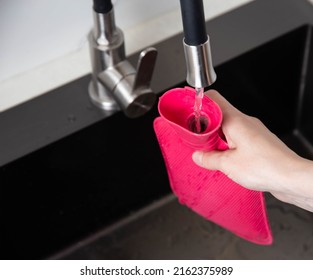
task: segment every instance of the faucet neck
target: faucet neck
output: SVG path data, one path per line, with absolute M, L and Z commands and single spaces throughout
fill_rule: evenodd
M 203 1 L 201 0 L 180 0 L 181 11 L 183 26 L 185 41 L 186 45 L 197 46 L 203 44 L 207 41 L 207 37 L 204 12 Z
M 184 34 L 183 44 L 184 48 L 187 71 L 186 81 L 190 86 L 198 88 L 204 88 L 214 83 L 216 79 L 216 74 L 213 67 L 209 37 L 206 33 L 206 29 L 203 5 L 202 0 L 180 0 Z
M 117 30 L 115 22 L 114 9 L 112 8 L 109 12 L 105 13 L 99 13 L 94 10 L 93 12 L 94 22 L 93 36 L 98 45 L 107 46 L 113 43 L 116 39 L 117 34 Z
M 112 8 L 113 7 L 112 4 L 111 0 L 93 0 L 93 9 L 98 13 L 105 13 L 109 12 Z

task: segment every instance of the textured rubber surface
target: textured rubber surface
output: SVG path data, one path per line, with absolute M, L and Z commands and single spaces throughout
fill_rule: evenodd
M 171 187 L 173 191 L 178 198 L 180 203 L 184 204 L 203 217 L 221 226 L 239 236 L 247 240 L 258 244 L 267 245 L 271 244 L 273 240 L 271 231 L 266 211 L 266 207 L 263 193 L 246 189 L 231 180 L 220 171 L 210 171 L 197 166 L 192 160 L 192 154 L 195 150 L 195 146 L 199 149 L 199 142 L 194 139 L 203 138 L 203 134 L 197 134 L 193 133 L 184 127 L 184 123 L 189 123 L 179 117 L 185 118 L 193 113 L 193 107 L 189 104 L 192 99 L 188 98 L 180 98 L 182 93 L 194 97 L 194 91 L 189 88 L 168 90 L 160 99 L 159 104 L 159 110 L 161 117 L 156 118 L 154 122 L 154 128 L 163 156 L 167 170 Z M 210 147 L 206 144 L 206 150 L 221 148 L 226 149 L 227 145 L 220 137 L 219 126 L 221 122 L 217 117 L 213 124 L 213 131 L 205 131 L 204 134 L 210 134 L 206 141 L 210 143 Z M 209 116 L 213 113 L 220 112 L 220 110 L 212 110 L 212 107 L 204 105 L 206 103 L 217 106 L 212 100 L 205 96 L 203 110 L 207 108 L 211 108 L 211 112 L 204 112 Z M 176 109 L 186 106 L 186 110 L 181 110 L 182 114 L 177 114 Z M 174 117 L 175 122 L 164 117 Z M 173 108 L 174 113 L 165 111 L 170 109 Z M 168 102 L 175 102 L 171 104 L 163 104 Z M 192 140 L 194 140 L 195 145 L 191 144 Z M 211 137 L 216 140 L 210 141 Z M 172 98 L 167 98 L 170 94 Z

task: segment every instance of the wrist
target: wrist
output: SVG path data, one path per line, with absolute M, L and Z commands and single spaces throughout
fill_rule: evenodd
M 282 180 L 284 186 L 281 186 L 289 196 L 300 196 L 309 198 L 313 198 L 313 162 L 303 158 L 299 157 L 295 159 L 289 167 L 289 172 L 286 172 L 284 177 Z

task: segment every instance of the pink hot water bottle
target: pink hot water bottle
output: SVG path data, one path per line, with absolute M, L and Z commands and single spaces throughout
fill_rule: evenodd
M 264 196 L 262 192 L 245 189 L 230 179 L 220 171 L 210 171 L 196 165 L 192 160 L 192 155 L 195 150 L 223 150 L 228 149 L 227 143 L 223 140 L 221 131 L 222 113 L 218 105 L 208 97 L 204 95 L 201 113 L 205 130 L 199 134 L 192 132 L 191 128 L 194 117 L 195 90 L 188 87 L 169 90 L 160 97 L 158 108 L 160 115 L 154 122 L 154 128 L 162 153 L 167 169 L 171 188 L 181 203 L 187 206 L 200 215 L 232 232 L 242 238 L 254 243 L 265 245 L 271 244 L 273 240 L 267 216 Z

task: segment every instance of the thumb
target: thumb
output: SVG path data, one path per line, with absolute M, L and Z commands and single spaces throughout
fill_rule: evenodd
M 193 153 L 192 158 L 195 164 L 196 164 L 201 167 L 211 170 L 219 170 L 223 172 L 222 167 L 223 158 L 228 151 L 220 151 L 214 150 L 216 151 L 205 152 L 201 151 L 197 151 Z

